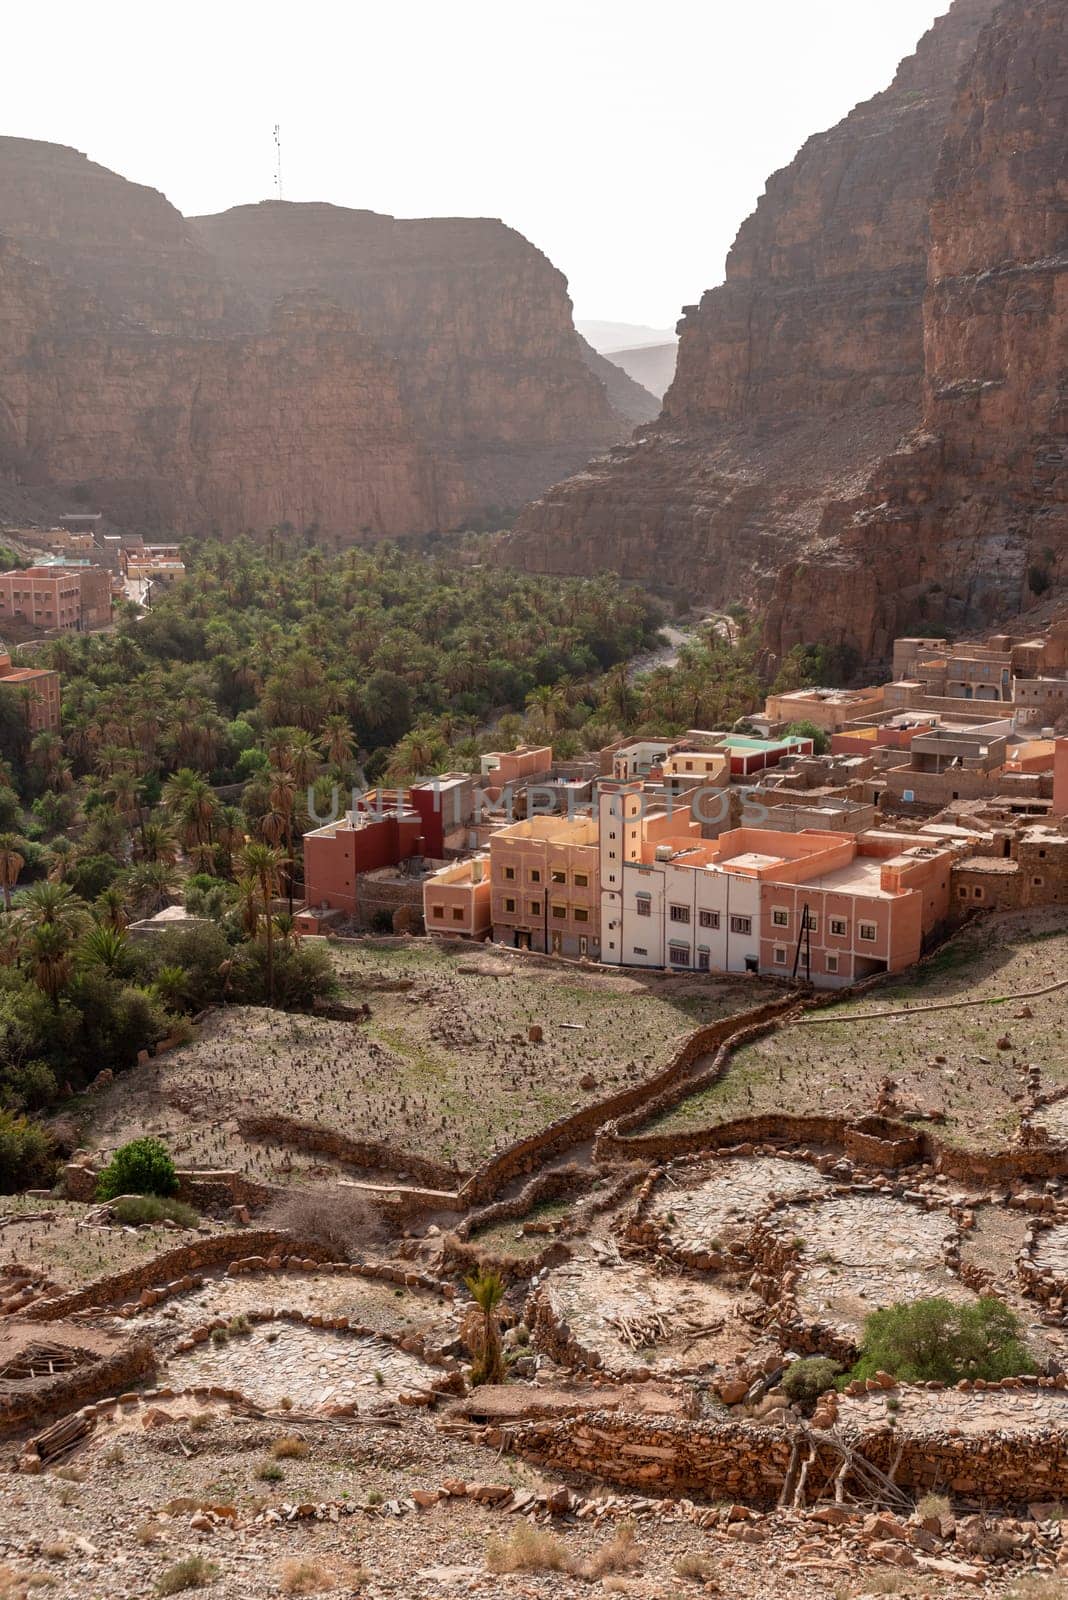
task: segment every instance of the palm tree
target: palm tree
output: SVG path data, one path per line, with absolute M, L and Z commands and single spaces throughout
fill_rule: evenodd
M 35 983 L 49 998 L 54 1008 L 58 1007 L 60 991 L 70 977 L 72 942 L 66 930 L 60 923 L 45 922 L 27 929 L 22 942 L 22 954 L 30 966 Z
M 131 867 L 124 878 L 128 902 L 134 906 L 140 916 L 151 916 L 169 905 L 180 881 L 176 867 L 163 861 L 139 861 Z
M 5 833 L 0 835 L 0 886 L 3 892 L 4 910 L 11 911 L 11 891 L 17 884 L 18 878 L 26 862 L 19 851 L 20 839 L 15 834 Z
M 496 1309 L 504 1294 L 504 1283 L 499 1273 L 493 1269 L 486 1269 L 466 1279 L 466 1285 L 483 1316 L 482 1349 L 472 1368 L 471 1381 L 475 1384 L 491 1384 L 503 1382 L 505 1371 Z
M 99 923 L 91 927 L 81 940 L 77 948 L 77 958 L 80 965 L 89 968 L 100 968 L 111 976 L 125 976 L 131 969 L 131 955 L 125 931 Z
M 239 848 L 244 841 L 246 832 L 246 822 L 243 811 L 239 807 L 229 804 L 225 804 L 220 807 L 217 819 L 217 829 L 218 841 L 224 856 L 227 875 L 233 876 L 233 856 L 235 849 Z
M 94 912 L 97 922 L 102 926 L 121 931 L 127 926 L 129 919 L 127 915 L 125 896 L 121 887 L 114 883 L 103 890 L 97 898 L 94 907 Z
M 140 853 L 145 861 L 160 861 L 173 866 L 178 859 L 178 842 L 169 823 L 161 821 L 151 821 L 143 825 L 141 832 Z
M 336 767 L 343 768 L 350 765 L 355 755 L 357 743 L 348 720 L 343 714 L 329 716 L 323 725 L 322 745 L 327 761 Z
M 272 910 L 272 901 L 279 892 L 281 868 L 286 858 L 280 850 L 264 843 L 249 840 L 240 852 L 239 867 L 242 875 L 256 879 L 264 916 L 266 943 L 268 1005 L 274 1005 L 274 930 Z
M 34 884 L 19 892 L 15 902 L 21 952 L 32 968 L 35 981 L 56 1006 L 60 989 L 69 976 L 72 948 L 85 927 L 88 913 L 68 883 L 45 881 Z

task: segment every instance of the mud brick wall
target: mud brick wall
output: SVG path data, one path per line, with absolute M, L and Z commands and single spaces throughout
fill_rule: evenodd
M 157 1256 L 123 1272 L 99 1278 L 80 1290 L 33 1303 L 34 1321 L 60 1320 L 80 1311 L 119 1304 L 139 1295 L 141 1291 L 206 1268 L 217 1267 L 250 1256 L 299 1255 L 317 1262 L 328 1262 L 334 1259 L 333 1253 L 316 1243 L 297 1239 L 279 1230 L 245 1230 L 238 1233 L 202 1237 Z

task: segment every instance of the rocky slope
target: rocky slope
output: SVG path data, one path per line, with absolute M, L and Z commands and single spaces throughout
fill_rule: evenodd
M 791 166 L 774 175 L 729 255 L 725 282 L 683 315 L 677 374 L 657 424 L 547 495 L 520 519 L 510 553 L 538 570 L 589 571 L 611 565 L 638 579 L 674 574 L 679 589 L 718 603 L 741 598 L 768 612 L 768 643 L 777 652 L 800 640 L 827 639 L 874 659 L 902 626 L 949 626 L 1021 605 L 1037 549 L 1052 578 L 1066 547 L 1057 494 L 1035 466 L 1037 449 L 1050 478 L 1063 350 L 1063 216 L 1054 195 L 1064 164 L 1064 0 L 1011 0 L 995 14 L 995 0 L 958 0 L 901 66 L 890 88 L 805 145 Z
M 25 140 L 0 139 L 0 481 L 72 490 L 122 522 L 228 533 L 285 520 L 342 538 L 455 526 L 522 502 L 629 428 L 584 360 L 562 275 L 523 238 L 497 221 L 403 221 L 334 207 L 264 204 L 189 223 L 160 194 L 121 179 L 72 150 Z

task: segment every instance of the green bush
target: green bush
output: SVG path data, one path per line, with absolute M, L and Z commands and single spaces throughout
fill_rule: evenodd
M 896 1304 L 873 1313 L 866 1319 L 860 1360 L 849 1375 L 854 1379 L 867 1379 L 880 1369 L 906 1382 L 937 1381 L 954 1384 L 964 1378 L 994 1380 L 1035 1371 L 1033 1358 L 1020 1337 L 1019 1322 L 1013 1312 L 999 1300 L 989 1296 L 972 1303 L 958 1304 L 942 1296 Z
M 811 1410 L 821 1395 L 833 1387 L 835 1378 L 841 1370 L 839 1363 L 824 1357 L 807 1357 L 792 1363 L 783 1377 L 782 1387 L 789 1400 L 805 1411 Z
M 108 1166 L 100 1173 L 97 1186 L 97 1197 L 101 1200 L 109 1200 L 122 1195 L 172 1195 L 177 1188 L 178 1182 L 173 1160 L 163 1144 L 152 1137 L 142 1137 L 128 1143 L 117 1150 Z
M 183 1558 L 165 1570 L 156 1581 L 156 1592 L 162 1596 L 167 1596 L 208 1585 L 218 1576 L 219 1569 L 200 1554 L 195 1554 Z
M 39 1124 L 23 1116 L 0 1109 L 0 1192 L 11 1193 L 27 1187 L 50 1184 L 54 1174 L 54 1162 L 52 1141 L 46 1130 Z
M 118 1198 L 113 1208 L 114 1217 L 121 1224 L 133 1226 L 158 1223 L 168 1219 L 185 1227 L 195 1227 L 200 1219 L 194 1209 L 182 1202 L 171 1199 L 164 1199 L 155 1194 L 139 1195 L 124 1194 Z

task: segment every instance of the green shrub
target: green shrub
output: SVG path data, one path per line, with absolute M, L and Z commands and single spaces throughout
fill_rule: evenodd
M 41 1186 L 52 1181 L 54 1170 L 53 1145 L 48 1132 L 39 1124 L 23 1116 L 0 1109 L 0 1192 L 10 1193 L 32 1186 Z
M 118 1149 L 98 1179 L 97 1197 L 103 1201 L 124 1195 L 172 1195 L 179 1186 L 173 1160 L 163 1144 L 152 1137 L 142 1137 L 134 1140 Z
M 942 1296 L 893 1305 L 874 1312 L 866 1319 L 860 1359 L 849 1377 L 864 1380 L 880 1369 L 906 1382 L 937 1381 L 953 1384 L 965 1378 L 993 1380 L 1035 1371 L 1034 1360 L 1020 1337 L 1019 1322 L 1013 1312 L 999 1300 L 989 1296 L 972 1303 L 958 1304 Z
M 159 1223 L 166 1219 L 187 1227 L 195 1227 L 200 1219 L 194 1209 L 182 1202 L 153 1195 L 135 1195 L 125 1194 L 116 1201 L 113 1210 L 114 1217 L 120 1223 L 131 1226 Z
M 789 1400 L 805 1411 L 811 1410 L 821 1395 L 832 1387 L 840 1368 L 840 1364 L 826 1357 L 807 1357 L 792 1363 L 783 1377 L 782 1387 Z
M 165 1570 L 158 1579 L 156 1585 L 157 1593 L 164 1597 L 209 1584 L 218 1574 L 218 1568 L 201 1555 L 197 1554 L 186 1557 Z

